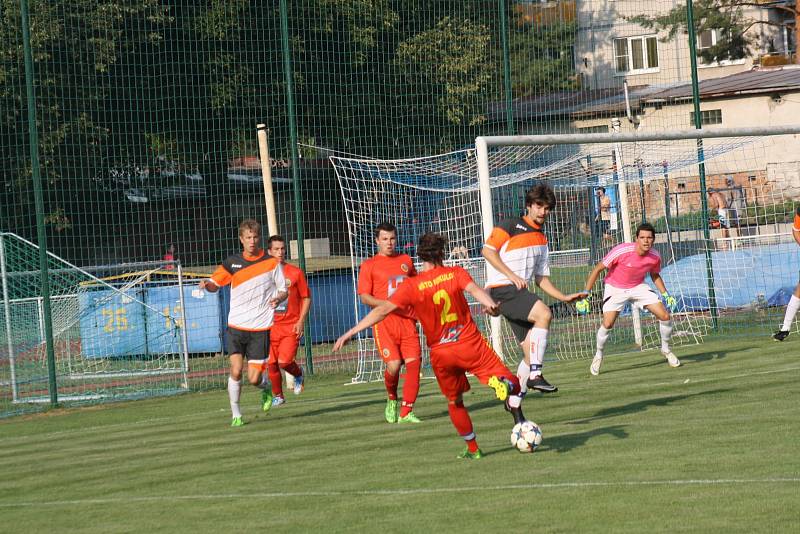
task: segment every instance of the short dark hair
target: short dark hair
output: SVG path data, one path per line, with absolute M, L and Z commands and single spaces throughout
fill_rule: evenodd
M 427 232 L 420 237 L 417 249 L 417 256 L 422 260 L 439 266 L 443 265 L 445 255 L 444 250 L 447 243 L 447 238 L 439 234 L 431 232 Z
M 653 225 L 647 222 L 642 222 L 644 223 L 639 224 L 636 229 L 635 235 L 638 239 L 640 231 L 650 231 L 655 239 L 656 231 Z
M 598 187 L 597 190 L 603 193 L 607 192 L 605 191 L 607 190 L 603 187 Z
M 526 208 L 534 204 L 544 204 L 548 206 L 553 210 L 556 206 L 556 198 L 552 188 L 547 183 L 539 183 L 531 188 L 526 194 L 525 199 L 525 204 Z
M 272 244 L 275 242 L 280 242 L 285 244 L 286 242 L 285 238 L 279 235 L 275 234 L 275 235 L 270 236 L 267 242 L 267 249 L 271 248 Z
M 381 231 L 392 232 L 397 236 L 397 230 L 396 226 L 391 223 L 387 222 L 382 222 L 376 226 L 374 230 L 374 236 L 377 240 Z

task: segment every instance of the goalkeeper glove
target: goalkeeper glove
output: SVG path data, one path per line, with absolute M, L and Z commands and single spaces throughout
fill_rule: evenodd
M 590 307 L 591 292 L 587 296 L 580 300 L 576 301 L 575 306 L 577 311 L 579 315 L 585 315 L 589 313 L 591 306 Z
M 674 312 L 677 308 L 677 303 L 676 299 L 667 292 L 662 292 L 662 296 L 664 299 L 666 306 L 670 312 Z

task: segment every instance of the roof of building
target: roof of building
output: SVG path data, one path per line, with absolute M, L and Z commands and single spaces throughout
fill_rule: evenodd
M 769 94 L 778 92 L 795 91 L 800 90 L 800 64 L 779 67 L 761 68 L 742 72 L 719 78 L 704 80 L 699 83 L 700 99 L 706 99 L 723 98 L 742 95 Z M 646 103 L 669 102 L 675 102 L 692 98 L 692 84 L 684 84 L 648 96 Z

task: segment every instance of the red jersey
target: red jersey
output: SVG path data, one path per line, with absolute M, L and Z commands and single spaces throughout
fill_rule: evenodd
M 480 333 L 472 318 L 467 302 L 462 291 L 474 280 L 462 267 L 448 267 L 438 266 L 430 270 L 423 272 L 399 287 L 389 300 L 394 304 L 401 307 L 411 306 L 414 310 L 426 336 L 428 347 L 433 348 L 443 344 L 455 343 L 472 338 Z
M 288 293 L 288 297 L 276 307 L 274 322 L 275 326 L 292 326 L 298 322 L 303 299 L 308 298 L 311 296 L 303 271 L 299 268 L 291 264 L 283 263 L 284 275 Z
M 359 295 L 366 294 L 382 300 L 388 300 L 397 290 L 405 279 L 417 274 L 411 259 L 406 253 L 391 256 L 376 255 L 364 261 L 361 265 L 359 274 L 357 291 Z M 414 319 L 413 309 L 409 307 L 402 307 L 392 313 L 402 317 Z

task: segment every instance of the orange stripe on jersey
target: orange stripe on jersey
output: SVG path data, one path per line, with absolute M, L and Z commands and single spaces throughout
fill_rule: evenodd
M 278 261 L 273 258 L 268 259 L 249 266 L 233 274 L 231 283 L 233 288 L 256 277 L 273 270 L 277 267 Z
M 548 243 L 546 236 L 541 231 L 536 231 L 532 232 L 528 232 L 515 235 L 509 239 L 505 250 L 510 251 L 523 248 L 542 245 L 547 245 Z
M 800 208 L 798 208 L 798 213 L 795 215 L 794 220 L 794 225 L 793 230 L 796 232 L 800 232 Z
M 489 237 L 486 241 L 486 244 L 495 249 L 499 251 L 502 246 L 510 239 L 510 234 L 503 229 L 498 227 L 494 227 Z
M 219 287 L 225 286 L 231 282 L 231 274 L 220 264 L 211 276 L 211 280 Z

